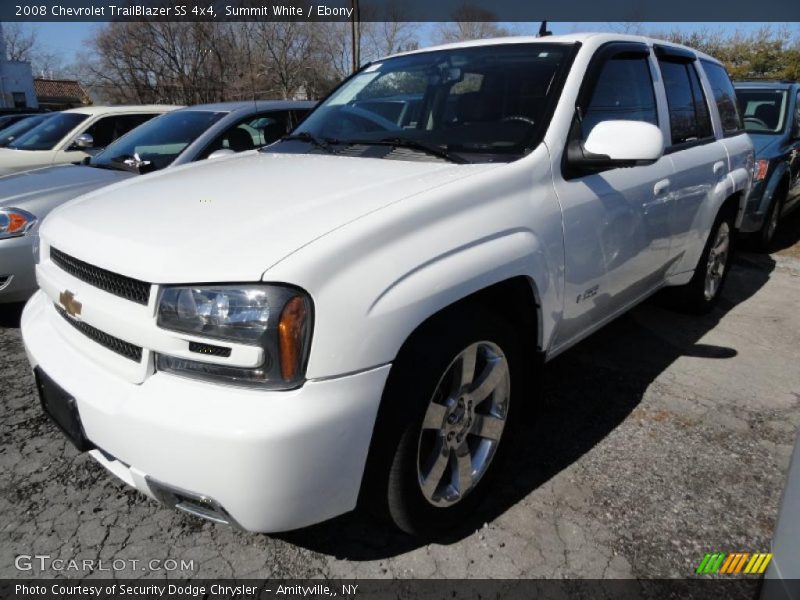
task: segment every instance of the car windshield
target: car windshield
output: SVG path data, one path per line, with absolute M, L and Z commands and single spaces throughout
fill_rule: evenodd
M 16 139 L 32 129 L 47 119 L 53 116 L 51 113 L 47 115 L 40 115 L 27 117 L 10 125 L 0 129 L 0 147 L 6 147 Z
M 8 147 L 21 150 L 51 150 L 71 131 L 78 125 L 89 117 L 89 115 L 80 113 L 59 113 L 45 120 L 10 143 Z
M 433 156 L 439 151 L 441 156 L 457 154 L 460 162 L 510 161 L 520 157 L 535 145 L 536 138 L 546 125 L 549 104 L 558 91 L 555 82 L 571 51 L 570 45 L 545 43 L 521 43 L 469 47 L 427 52 L 386 59 L 367 66 L 345 83 L 312 112 L 293 133 L 293 139 L 313 141 L 316 147 L 330 148 L 332 144 L 381 144 L 391 146 L 404 145 Z
M 219 112 L 192 110 L 181 110 L 162 115 L 145 123 L 111 144 L 101 153 L 91 160 L 91 165 L 108 168 L 134 168 L 139 171 L 143 166 L 148 171 L 164 168 L 173 162 L 181 152 L 213 125 L 228 113 L 223 111 Z
M 746 89 L 738 88 L 737 96 L 744 122 L 745 130 L 752 133 L 779 133 L 783 131 L 787 113 L 788 95 L 786 90 L 766 89 Z

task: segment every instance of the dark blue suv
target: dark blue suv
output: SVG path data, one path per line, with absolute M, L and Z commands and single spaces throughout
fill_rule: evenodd
M 780 220 L 800 204 L 800 82 L 786 82 L 759 81 L 755 82 L 736 82 L 735 86 L 745 129 L 751 136 L 755 149 L 755 162 L 753 184 L 748 200 L 741 231 L 754 234 L 763 250 L 769 249 Z

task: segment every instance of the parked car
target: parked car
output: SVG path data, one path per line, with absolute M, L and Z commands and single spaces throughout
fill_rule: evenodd
M 301 120 L 315 103 L 305 101 L 252 101 L 199 105 L 170 112 L 148 121 L 109 145 L 103 152 L 86 160 L 84 165 L 64 165 L 27 171 L 0 177 L 0 219 L 17 219 L 18 231 L 0 235 L 0 304 L 25 300 L 36 290 L 34 252 L 38 245 L 38 225 L 52 209 L 85 193 L 135 176 L 208 158 L 258 148 L 276 141 Z
M 773 556 L 769 563 L 762 583 L 761 600 L 796 600 L 800 595 L 800 521 L 797 516 L 800 512 L 800 437 L 795 444 L 771 548 Z
M 74 443 L 131 486 L 186 512 L 256 531 L 279 531 L 309 525 L 354 509 L 359 498 L 405 531 L 424 536 L 466 521 L 491 487 L 491 478 L 524 403 L 538 363 L 551 359 L 655 292 L 675 286 L 684 308 L 707 312 L 718 300 L 727 274 L 739 210 L 752 175 L 753 147 L 736 114 L 733 88 L 720 62 L 690 49 L 637 36 L 588 34 L 478 41 L 415 51 L 375 61 L 344 82 L 284 140 L 254 154 L 173 169 L 90 193 L 52 212 L 41 228 L 41 260 L 36 269 L 40 289 L 26 305 L 20 328 L 45 410 Z M 408 118 L 380 107 L 380 99 L 420 97 Z M 711 80 L 724 82 L 722 95 L 711 86 Z
M 0 148 L 4 148 L 13 142 L 16 138 L 29 131 L 46 119 L 58 113 L 44 113 L 39 115 L 30 116 L 24 119 L 11 124 L 3 125 L 0 131 Z
M 22 120 L 31 116 L 35 116 L 42 113 L 10 113 L 6 114 L 0 115 L 0 130 Z
M 761 81 L 757 82 L 736 82 L 735 86 L 745 126 L 753 141 L 756 153 L 756 160 L 752 190 L 749 195 L 741 231 L 753 234 L 763 250 L 769 250 L 780 220 L 800 205 L 800 83 Z
M 153 117 L 179 107 L 169 105 L 150 105 L 146 106 L 91 106 L 62 111 L 44 120 L 24 134 L 17 137 L 4 148 L 0 148 L 0 175 L 39 167 L 78 162 L 103 148 L 122 135 Z

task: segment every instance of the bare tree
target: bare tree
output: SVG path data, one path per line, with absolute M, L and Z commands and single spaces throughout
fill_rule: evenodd
M 253 24 L 254 37 L 258 51 L 258 69 L 273 90 L 273 94 L 285 99 L 293 98 L 305 87 L 314 43 L 310 24 L 305 22 L 278 22 L 264 21 Z
M 452 13 L 453 21 L 440 24 L 435 36 L 439 43 L 447 43 L 495 37 L 501 37 L 509 34 L 508 30 L 497 24 L 495 15 L 490 11 L 473 5 L 463 4 Z
M 31 61 L 32 56 L 38 44 L 37 34 L 36 30 L 28 28 L 24 28 L 21 23 L 11 22 L 3 25 L 3 36 L 6 43 L 7 55 L 7 59 L 11 61 Z

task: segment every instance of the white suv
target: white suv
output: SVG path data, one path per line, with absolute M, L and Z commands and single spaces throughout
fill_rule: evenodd
M 45 409 L 73 442 L 130 485 L 189 513 L 259 531 L 287 530 L 315 523 L 354 509 L 359 498 L 408 532 L 427 534 L 462 521 L 491 487 L 491 477 L 523 406 L 535 401 L 530 391 L 538 362 L 550 359 L 665 286 L 689 309 L 708 311 L 720 295 L 753 162 L 752 145 L 741 129 L 730 84 L 712 87 L 708 71 L 725 72 L 717 61 L 686 48 L 634 36 L 589 34 L 558 37 L 486 40 L 416 51 L 375 61 L 344 82 L 288 138 L 265 150 L 164 172 L 99 190 L 55 210 L 42 225 L 40 289 L 24 310 L 21 328 Z

